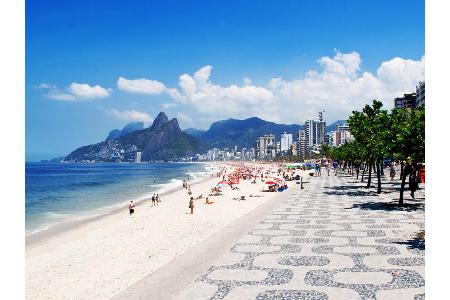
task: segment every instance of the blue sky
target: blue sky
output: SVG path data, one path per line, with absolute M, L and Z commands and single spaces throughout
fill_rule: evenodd
M 159 111 L 166 111 L 169 117 L 177 117 L 182 128 L 192 127 L 206 129 L 212 121 L 231 117 L 244 118 L 253 115 L 282 123 L 302 123 L 320 110 L 325 110 L 328 122 L 347 117 L 351 110 L 359 108 L 370 99 L 379 98 L 389 107 L 393 96 L 412 90 L 424 76 L 424 1 L 356 1 L 26 1 L 26 160 L 31 161 L 65 155 L 80 146 L 101 141 L 113 128 L 120 128 L 130 121 L 143 120 L 149 123 Z

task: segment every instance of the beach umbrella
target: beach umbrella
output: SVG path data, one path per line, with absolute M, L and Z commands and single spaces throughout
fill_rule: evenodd
M 270 185 L 274 185 L 277 183 L 273 181 L 266 181 L 265 184 Z

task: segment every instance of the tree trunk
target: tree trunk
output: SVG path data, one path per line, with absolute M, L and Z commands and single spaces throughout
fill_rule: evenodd
M 369 161 L 368 166 L 369 171 L 368 178 L 367 188 L 370 188 L 371 184 L 372 168 L 372 163 L 373 162 Z
M 402 160 L 401 162 L 401 166 L 400 175 L 400 179 L 402 179 L 403 178 L 404 164 Z
M 363 168 L 363 170 L 361 178 L 361 182 L 365 181 L 364 180 L 364 176 L 366 171 L 366 167 L 367 165 L 368 164 L 364 163 Z
M 384 176 L 384 161 L 382 160 L 380 161 L 381 175 Z
M 360 169 L 360 165 L 358 163 L 356 170 L 356 178 L 358 181 Z
M 380 161 L 378 161 L 376 162 L 377 170 L 377 194 L 380 194 L 381 192 L 381 176 L 380 163 L 381 165 Z
M 405 185 L 407 174 L 406 170 L 404 170 L 404 166 L 402 161 L 401 168 L 401 175 L 402 173 L 401 182 L 400 193 L 399 202 L 399 206 L 403 206 L 403 197 Z

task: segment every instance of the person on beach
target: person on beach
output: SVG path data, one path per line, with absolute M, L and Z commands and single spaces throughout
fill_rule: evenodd
M 155 206 L 156 202 L 156 197 L 154 193 L 151 199 L 152 201 L 152 206 Z
M 157 205 L 159 205 L 159 204 L 161 201 L 159 195 L 160 194 L 156 194 L 156 197 L 155 197 Z
M 133 202 L 134 201 L 131 201 L 129 206 L 129 210 L 130 216 L 134 213 L 134 210 L 135 206 Z
M 193 214 L 194 206 L 194 204 L 193 197 L 190 198 L 189 206 L 191 213 L 192 214 Z
M 337 167 L 338 165 L 336 161 L 333 162 L 334 175 L 337 176 Z

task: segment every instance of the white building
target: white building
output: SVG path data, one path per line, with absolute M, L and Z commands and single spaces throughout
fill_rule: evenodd
M 289 150 L 291 145 L 293 142 L 293 135 L 285 132 L 281 135 L 280 144 L 280 151 L 282 152 L 287 151 Z
M 138 151 L 137 150 L 136 155 L 135 162 L 139 163 L 140 161 L 141 163 L 142 157 L 142 152 Z
M 343 124 L 339 125 L 336 125 L 336 130 L 332 132 L 332 145 L 334 146 L 338 146 L 347 142 L 349 142 L 353 140 L 354 139 L 347 124 Z
M 265 135 L 261 137 L 260 136 L 256 142 L 257 155 L 259 159 L 269 159 L 273 157 L 275 157 L 276 147 L 275 136 L 272 134 L 268 134 L 270 135 Z
M 326 123 L 325 121 L 307 120 L 305 123 L 305 134 L 306 144 L 307 150 L 310 150 L 318 146 L 323 144 L 325 139 L 325 131 Z

